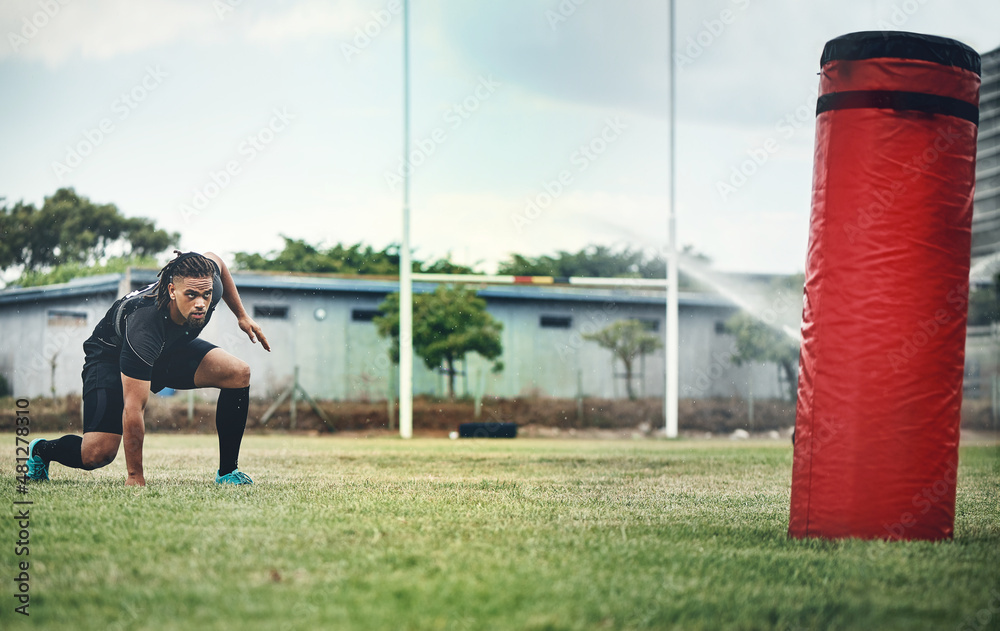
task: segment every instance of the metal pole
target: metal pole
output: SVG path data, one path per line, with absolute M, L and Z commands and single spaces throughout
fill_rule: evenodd
M 676 438 L 678 434 L 678 402 L 679 380 L 678 372 L 679 362 L 678 352 L 679 342 L 678 311 L 678 297 L 679 285 L 676 236 L 676 165 L 675 156 L 676 134 L 676 95 L 674 51 L 675 45 L 675 0 L 669 0 L 668 58 L 670 67 L 669 96 L 669 137 L 669 191 L 666 324 L 666 364 L 665 375 L 666 381 L 664 406 L 665 412 L 665 433 L 668 438 Z
M 396 399 L 395 378 L 395 373 L 390 369 L 387 381 L 388 381 L 388 402 L 388 429 L 391 430 L 395 428 L 395 403 Z
M 413 369 L 412 328 L 412 271 L 410 237 L 410 172 L 412 168 L 409 163 L 410 143 L 410 97 L 409 40 L 409 0 L 403 1 L 403 82 L 404 114 L 403 137 L 403 176 L 402 241 L 400 255 L 400 397 L 399 423 L 400 437 L 407 439 L 412 437 L 412 373 Z
M 295 430 L 297 426 L 297 408 L 298 396 L 297 398 L 299 375 L 299 366 L 295 365 L 293 372 L 293 382 L 291 387 L 290 402 L 290 429 Z

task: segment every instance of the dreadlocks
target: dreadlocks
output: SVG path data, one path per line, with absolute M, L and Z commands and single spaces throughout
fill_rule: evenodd
M 159 280 L 157 291 L 157 308 L 162 309 L 169 304 L 170 300 L 168 285 L 173 282 L 176 277 L 197 278 L 212 277 L 216 272 L 216 267 L 213 261 L 200 254 L 192 252 L 183 253 L 178 250 L 174 250 L 176 257 L 161 269 L 158 274 Z

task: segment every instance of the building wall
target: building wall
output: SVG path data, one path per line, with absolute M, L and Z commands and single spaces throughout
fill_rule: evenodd
M 398 369 L 388 361 L 388 341 L 378 337 L 374 323 L 355 318 L 376 310 L 383 297 L 363 294 L 327 296 L 288 291 L 278 296 L 271 292 L 240 291 L 249 312 L 264 306 L 287 307 L 287 318 L 256 317 L 273 349 L 271 354 L 250 343 L 236 327 L 235 318 L 225 309 L 218 310 L 204 337 L 251 364 L 255 395 L 274 397 L 289 386 L 295 365 L 300 366 L 300 383 L 313 396 L 332 399 L 383 400 L 397 388 Z M 626 397 L 623 365 L 613 361 L 610 351 L 582 338 L 618 319 L 635 318 L 651 322 L 663 341 L 663 308 L 658 305 L 568 301 L 487 300 L 489 312 L 502 323 L 503 371 L 494 374 L 491 363 L 472 353 L 454 380 L 457 396 L 473 395 L 480 389 L 487 395 L 509 397 L 532 395 Z M 751 389 L 756 397 L 767 398 L 782 396 L 775 365 L 739 368 L 731 364 L 732 338 L 717 331 L 717 327 L 735 312 L 731 307 L 683 307 L 680 325 L 681 396 L 693 398 L 743 396 Z M 663 396 L 665 355 L 662 349 L 636 362 L 633 386 L 638 396 Z M 414 393 L 442 397 L 447 391 L 447 376 L 426 367 L 419 357 L 414 358 Z M 541 317 L 569 319 L 569 327 L 541 326 Z M 316 310 L 325 312 L 324 320 L 317 319 Z
M 314 398 L 369 401 L 384 400 L 397 389 L 398 369 L 388 361 L 388 341 L 378 337 L 371 316 L 385 296 L 383 292 L 305 291 L 292 288 L 264 289 L 241 287 L 240 294 L 248 311 L 262 327 L 273 351 L 269 353 L 249 341 L 226 306 L 220 305 L 202 336 L 251 365 L 253 397 L 274 398 L 291 385 L 295 366 L 300 367 L 299 382 Z M 562 397 L 625 397 L 626 389 L 621 362 L 613 362 L 610 352 L 582 338 L 619 319 L 636 318 L 646 321 L 664 340 L 664 307 L 655 301 L 629 302 L 606 299 L 516 299 L 509 297 L 486 297 L 489 312 L 503 323 L 503 371 L 494 374 L 491 363 L 473 354 L 455 377 L 456 395 L 472 395 L 481 389 L 485 395 L 508 397 L 539 395 Z M 120 291 L 96 295 L 0 304 L 0 373 L 11 378 L 17 396 L 46 396 L 52 391 L 51 359 L 56 357 L 55 392 L 59 395 L 79 392 L 84 342 Z M 687 398 L 745 395 L 751 390 L 760 399 L 781 396 L 774 365 L 736 368 L 730 360 L 733 350 L 731 337 L 720 333 L 717 327 L 735 312 L 735 307 L 681 303 L 680 393 Z M 663 349 L 636 361 L 633 384 L 637 396 L 663 397 L 665 386 Z M 447 376 L 414 358 L 414 393 L 441 396 L 447 393 Z M 146 284 L 144 277 L 131 283 L 135 288 Z
M 966 358 L 962 397 L 966 400 L 985 400 L 996 401 L 1000 393 L 1000 324 L 995 323 L 989 326 L 969 327 L 967 334 Z
M 0 307 L 0 372 L 9 382 L 14 393 L 20 396 L 48 396 L 52 394 L 59 396 L 80 392 L 83 357 L 82 343 L 89 335 L 115 298 L 114 292 L 81 298 L 73 297 Z
M 591 396 L 608 397 L 626 395 L 624 380 L 613 375 L 625 371 L 619 362 L 613 366 L 611 352 L 582 337 L 595 332 L 619 319 L 638 318 L 654 324 L 662 341 L 663 335 L 663 309 L 652 305 L 620 304 L 608 302 L 506 301 L 487 302 L 490 312 L 503 323 L 504 372 L 487 377 L 487 393 L 503 396 L 521 396 L 540 394 L 559 397 Z M 636 374 L 633 382 L 637 393 L 645 391 L 651 396 L 663 390 L 663 350 L 644 358 L 645 374 Z M 637 360 L 635 370 L 642 368 Z
M 1000 252 L 1000 48 L 985 54 L 982 58 L 982 81 L 980 97 L 980 122 L 978 132 L 978 140 L 972 240 L 972 255 L 974 262 Z

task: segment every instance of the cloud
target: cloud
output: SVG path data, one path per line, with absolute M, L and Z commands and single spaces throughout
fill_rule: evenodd
M 1000 17 L 1000 4 L 993 0 L 973 0 L 965 4 L 887 0 L 826 0 L 804 3 L 793 0 L 703 0 L 696 3 L 678 3 L 675 48 L 678 54 L 677 98 L 679 118 L 733 122 L 746 125 L 767 124 L 802 102 L 818 84 L 819 59 L 825 41 L 852 31 L 898 29 L 921 31 L 956 38 L 982 50 L 997 44 L 996 24 Z M 659 0 L 632 0 L 628 2 L 581 2 L 577 0 L 508 0 L 502 3 L 482 3 L 441 11 L 442 33 L 455 53 L 478 72 L 492 72 L 508 85 L 522 87 L 539 95 L 581 105 L 627 108 L 662 118 L 667 115 L 669 70 L 667 40 L 670 26 L 666 3 Z M 414 25 L 421 25 L 421 10 L 414 10 Z
M 43 0 L 7 0 L 0 16 L 0 32 L 6 41 L 0 44 L 0 62 L 16 59 L 41 62 L 51 68 L 59 67 L 75 59 L 104 60 L 186 40 L 203 43 L 230 38 L 241 38 L 253 44 L 270 46 L 311 37 L 328 36 L 346 38 L 384 13 L 386 5 L 370 0 L 347 0 L 337 1 L 305 0 L 270 12 L 245 0 Z
M 262 16 L 255 20 L 246 33 L 247 39 L 254 42 L 272 45 L 289 41 L 294 41 L 308 37 L 330 35 L 345 37 L 354 33 L 356 28 L 364 28 L 369 21 L 375 21 L 378 25 L 378 20 L 371 12 L 367 12 L 356 2 L 336 2 L 312 0 L 296 5 L 281 13 Z M 398 17 L 390 13 L 386 18 L 384 7 L 374 7 L 372 11 L 384 10 L 379 16 L 387 23 Z
M 663 116 L 666 110 L 669 69 L 666 42 L 668 20 L 665 3 L 654 0 L 636 0 L 626 3 L 574 2 L 510 0 L 502 3 L 477 3 L 461 10 L 441 12 L 445 25 L 443 32 L 457 55 L 482 72 L 494 73 L 501 79 L 548 97 L 603 106 L 624 106 Z M 414 25 L 421 25 L 420 14 L 414 11 Z
M 42 62 L 53 69 L 73 59 L 104 60 L 120 55 L 152 48 L 201 33 L 219 21 L 210 3 L 185 0 L 144 0 L 140 2 L 125 0 L 15 0 L 7 3 L 0 18 L 0 32 L 5 35 L 6 43 L 0 45 L 0 61 L 13 58 Z
M 1000 18 L 1000 4 L 992 0 L 971 0 L 965 3 L 889 0 L 844 0 L 803 3 L 792 0 L 775 0 L 765 3 L 748 0 L 707 0 L 687 9 L 678 16 L 677 49 L 680 61 L 678 79 L 679 118 L 705 121 L 726 121 L 749 125 L 767 124 L 793 111 L 805 100 L 815 101 L 814 92 L 818 88 L 821 52 L 827 41 L 850 32 L 874 30 L 907 30 L 954 38 L 974 47 L 995 46 L 999 39 L 995 25 Z M 732 12 L 730 23 L 725 25 L 720 18 L 726 8 Z
M 484 271 L 494 271 L 497 264 L 515 253 L 533 256 L 555 253 L 560 250 L 576 251 L 590 244 L 655 251 L 665 243 L 664 199 L 656 196 L 577 191 L 564 194 L 539 212 L 526 212 L 526 198 L 493 193 L 442 193 L 417 198 L 412 207 L 413 244 L 424 258 L 442 257 L 452 251 L 455 262 L 477 266 Z M 399 203 L 391 200 L 393 208 Z M 397 216 L 389 215 L 394 222 Z

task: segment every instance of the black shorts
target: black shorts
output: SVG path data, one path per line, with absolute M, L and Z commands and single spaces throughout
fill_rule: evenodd
M 84 390 L 83 431 L 122 434 L 122 416 L 124 404 L 120 367 L 115 364 L 99 362 L 85 367 L 83 374 Z M 172 348 L 154 362 L 150 390 L 155 393 L 166 387 L 182 390 L 195 388 L 194 375 L 204 356 L 217 346 L 197 338 L 189 342 Z

